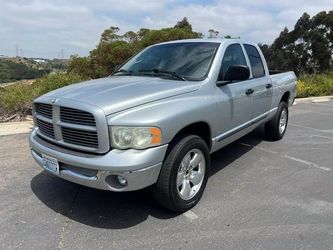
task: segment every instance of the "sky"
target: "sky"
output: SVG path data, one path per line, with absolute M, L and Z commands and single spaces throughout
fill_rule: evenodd
M 271 44 L 285 26 L 292 30 L 299 17 L 305 12 L 314 15 L 320 11 L 327 10 L 333 10 L 333 0 L 213 0 L 195 0 L 191 1 L 181 0 L 76 0 L 0 0 L 0 55 L 15 56 L 18 52 L 20 56 L 32 57 L 57 58 L 63 56 L 67 58 L 74 53 L 84 57 L 98 44 L 102 31 L 111 26 L 119 26 L 121 34 L 130 30 L 138 31 L 141 27 L 155 29 L 173 26 L 184 17 L 188 18 L 194 30 L 207 35 L 209 29 L 217 30 L 223 35 L 229 35 L 263 43 Z

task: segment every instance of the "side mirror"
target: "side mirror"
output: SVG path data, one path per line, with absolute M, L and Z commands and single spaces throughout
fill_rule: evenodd
M 245 65 L 230 65 L 225 75 L 225 81 L 238 81 L 247 80 L 250 76 L 250 72 L 249 68 Z

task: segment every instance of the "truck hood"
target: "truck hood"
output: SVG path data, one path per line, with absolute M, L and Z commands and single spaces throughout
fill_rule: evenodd
M 110 77 L 87 81 L 61 88 L 51 92 L 45 95 L 46 97 L 63 98 L 69 99 L 80 102 L 83 102 L 98 106 L 103 109 L 106 115 L 121 111 L 129 108 L 162 99 L 194 91 L 200 88 L 200 84 L 198 82 L 180 81 L 165 79 L 157 77 L 125 76 L 112 76 Z

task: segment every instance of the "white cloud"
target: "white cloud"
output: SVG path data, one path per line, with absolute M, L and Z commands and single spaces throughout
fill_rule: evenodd
M 189 18 L 194 30 L 206 33 L 210 27 L 219 31 L 224 35 L 228 34 L 260 42 L 271 43 L 286 25 L 290 30 L 303 12 L 308 12 L 311 16 L 322 10 L 332 10 L 331 0 L 305 0 L 301 1 L 279 0 L 240 0 L 236 1 L 232 0 L 198 0 L 190 2 L 182 0 L 129 0 L 125 1 L 113 0 L 100 0 L 96 1 L 84 0 L 0 0 L 0 54 L 6 54 L 11 55 L 15 54 L 15 44 L 19 45 L 24 51 L 26 56 L 38 56 L 55 57 L 60 50 L 64 49 L 66 57 L 75 53 L 85 55 L 96 46 L 103 30 L 111 26 L 118 26 L 124 32 L 131 30 L 135 31 L 142 27 L 157 28 L 172 26 L 185 16 Z

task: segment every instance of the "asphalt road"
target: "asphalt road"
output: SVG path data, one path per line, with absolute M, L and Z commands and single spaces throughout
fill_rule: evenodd
M 148 190 L 144 190 L 130 193 L 115 193 L 87 188 L 59 179 L 47 173 L 34 163 L 30 155 L 26 134 L 6 136 L 0 137 L 0 249 L 7 249 L 165 249 L 333 249 L 333 102 L 312 104 L 297 104 L 291 108 L 289 126 L 285 138 L 278 142 L 265 141 L 260 129 L 212 155 L 212 173 L 201 202 L 189 212 L 182 214 L 173 214 L 155 205 Z

